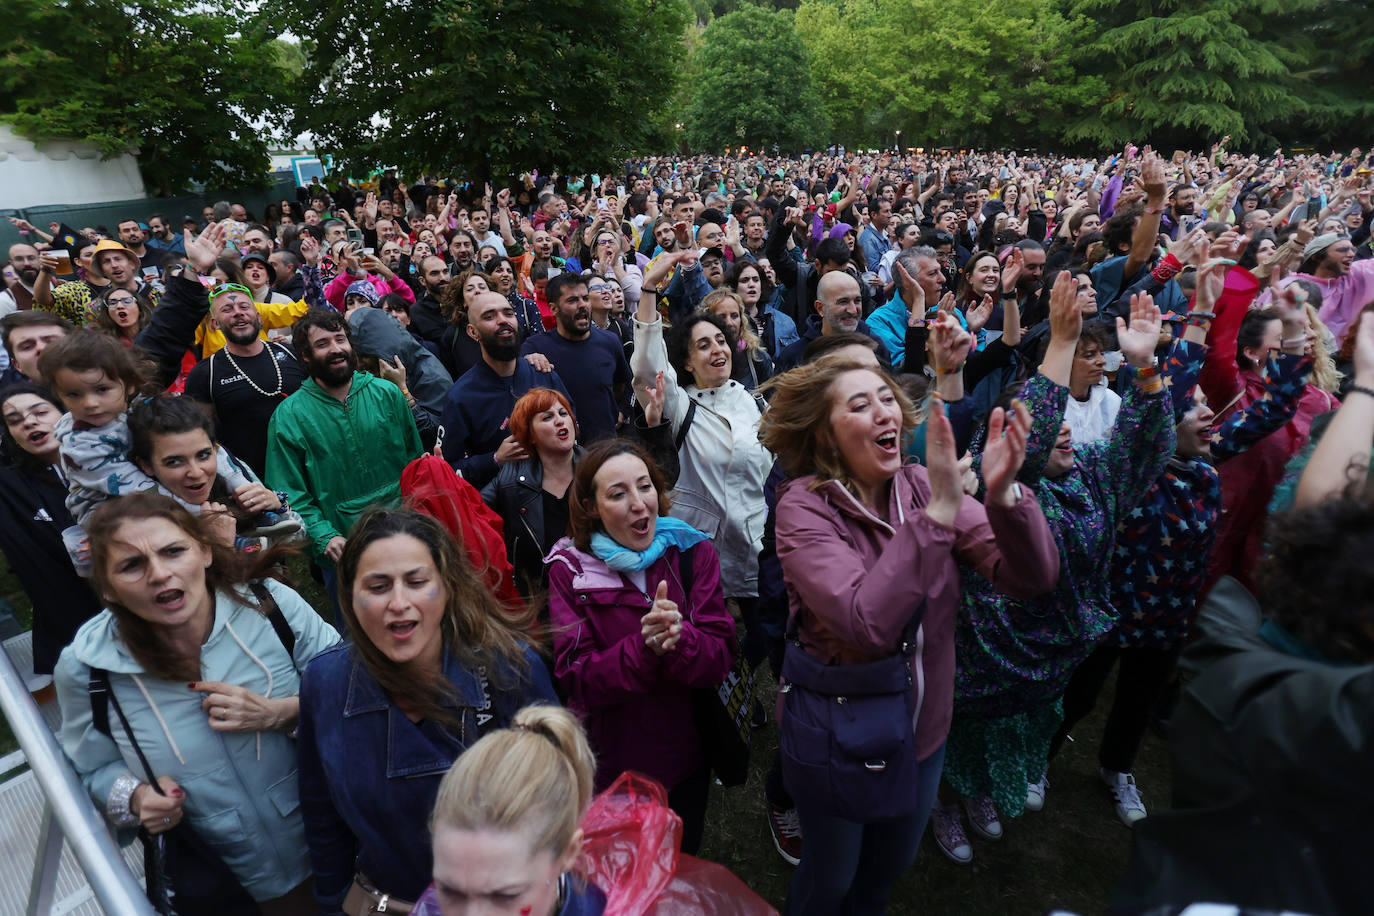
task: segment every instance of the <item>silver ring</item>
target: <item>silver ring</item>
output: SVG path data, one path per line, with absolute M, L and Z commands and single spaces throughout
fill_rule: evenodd
M 163 821 L 165 825 L 169 825 L 173 822 L 171 817 L 163 817 Z
M 648 641 L 650 645 L 657 646 L 658 644 L 658 638 L 655 634 L 655 636 L 650 636 Z

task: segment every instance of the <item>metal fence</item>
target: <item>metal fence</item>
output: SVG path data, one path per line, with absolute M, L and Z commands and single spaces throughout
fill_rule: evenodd
M 227 191 L 207 191 L 202 194 L 163 198 L 148 198 L 77 205 L 60 205 L 7 209 L 0 206 L 0 217 L 13 216 L 25 219 L 46 233 L 51 221 L 63 222 L 77 229 L 105 225 L 113 235 L 119 219 L 133 218 L 146 222 L 150 215 L 158 212 L 166 218 L 176 233 L 180 231 L 183 218 L 189 216 L 200 221 L 203 207 L 221 200 L 239 203 L 260 218 L 269 203 L 280 203 L 283 199 L 296 202 L 296 185 L 294 176 L 280 177 L 266 189 L 246 189 Z M 0 259 L 11 244 L 22 241 L 33 242 L 32 238 L 21 236 L 8 220 L 0 219 Z
M 24 680 L 8 653 L 0 650 L 0 706 L 22 750 L 44 799 L 27 899 L 21 911 L 29 916 L 46 916 L 54 911 L 64 843 L 70 848 L 102 911 L 109 916 L 155 916 L 141 884 L 129 866 L 100 814 L 61 749 L 44 716 L 30 694 Z M 0 870 L 23 868 L 21 863 L 12 859 L 0 864 Z M 5 900 L 5 909 L 20 913 L 17 900 Z

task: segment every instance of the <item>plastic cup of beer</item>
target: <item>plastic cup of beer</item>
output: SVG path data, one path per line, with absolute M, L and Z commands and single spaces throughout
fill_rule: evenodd
M 49 250 L 48 255 L 57 259 L 57 265 L 54 271 L 60 275 L 71 275 L 73 272 L 73 266 L 69 250 L 65 249 L 59 250 Z

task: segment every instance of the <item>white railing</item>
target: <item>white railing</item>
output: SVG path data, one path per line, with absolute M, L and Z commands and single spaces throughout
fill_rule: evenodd
M 46 800 L 38 839 L 26 913 L 30 916 L 46 916 L 52 911 L 64 838 L 72 850 L 98 902 L 108 916 L 155 916 L 138 878 L 129 869 L 108 827 L 66 758 L 8 654 L 0 650 L 0 705 Z

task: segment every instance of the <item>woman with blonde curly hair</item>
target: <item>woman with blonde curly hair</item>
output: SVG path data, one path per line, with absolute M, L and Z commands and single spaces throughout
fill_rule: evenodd
M 731 377 L 752 391 L 773 375 L 772 359 L 763 347 L 751 320 L 746 317 L 743 301 L 738 293 L 728 288 L 720 288 L 708 293 L 703 299 L 699 307 L 700 311 L 712 313 L 723 319 L 736 339 L 736 352 Z
M 832 356 L 783 374 L 765 385 L 773 400 L 761 423 L 760 439 L 775 454 L 788 477 L 777 487 L 776 550 L 791 598 L 789 636 L 781 672 L 788 683 L 779 724 L 784 783 L 796 802 L 805 842 L 789 895 L 787 913 L 881 912 L 896 878 L 910 867 L 935 797 L 951 718 L 954 674 L 954 623 L 960 595 L 960 565 L 973 567 L 1009 593 L 1031 596 L 1053 588 L 1058 574 L 1058 555 L 1035 496 L 1014 482 L 1025 453 L 1030 418 L 1022 407 L 1010 418 L 995 410 L 983 462 L 988 495 L 984 505 L 963 494 L 951 426 L 942 411 L 933 411 L 927 427 L 927 466 L 904 465 L 902 443 L 917 423 L 914 407 L 883 371 Z M 837 707 L 834 699 L 854 691 L 871 693 L 860 680 L 879 671 L 893 675 L 881 706 L 866 702 Z M 847 725 L 828 713 L 838 707 L 851 711 Z

